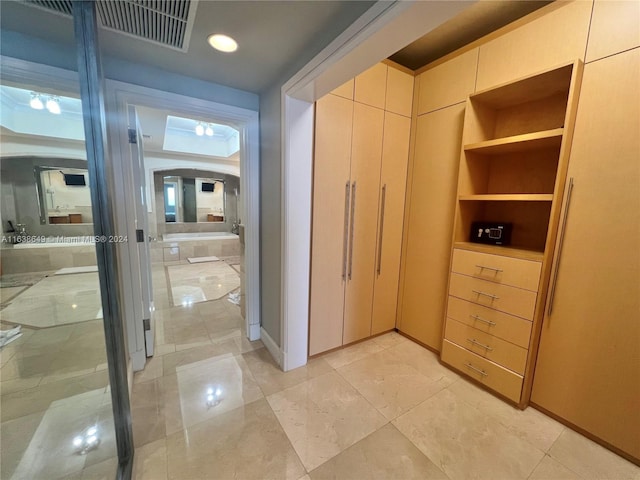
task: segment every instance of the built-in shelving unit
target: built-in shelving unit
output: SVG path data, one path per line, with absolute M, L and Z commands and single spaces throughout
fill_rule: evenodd
M 451 268 L 442 352 L 442 361 L 521 407 L 527 406 L 538 338 L 565 182 L 569 150 L 583 63 L 578 61 L 471 95 L 467 100 L 463 133 L 463 146 L 459 170 L 457 203 Z M 492 245 L 472 242 L 471 225 L 475 222 L 511 224 L 511 236 L 508 245 Z
M 553 194 L 483 194 L 481 195 L 462 195 L 458 197 L 460 201 L 553 201 Z
M 558 148 L 561 144 L 563 132 L 563 128 L 554 129 L 517 135 L 509 137 L 490 140 L 465 145 L 464 152 L 474 152 L 487 155 L 493 155 L 544 149 L 547 148 Z

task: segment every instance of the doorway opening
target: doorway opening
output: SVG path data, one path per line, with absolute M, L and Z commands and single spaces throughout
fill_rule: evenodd
M 195 349 L 228 348 L 232 354 L 257 348 L 259 336 L 258 179 L 258 133 L 257 112 L 108 80 L 106 86 L 112 103 L 107 107 L 118 121 L 109 124 L 112 150 L 122 154 L 120 159 L 114 154 L 116 176 L 120 176 L 124 201 L 116 207 L 120 225 L 134 236 L 143 227 L 145 240 L 148 244 L 148 258 L 146 263 L 132 245 L 122 253 L 122 260 L 129 268 L 123 281 L 137 288 L 145 274 L 150 274 L 152 307 L 149 322 L 135 314 L 146 310 L 139 307 L 139 295 L 131 295 L 127 306 L 127 338 L 134 371 L 142 370 L 151 352 L 156 357 L 177 354 Z M 142 159 L 140 163 L 125 161 L 135 156 Z M 132 136 L 140 138 L 136 146 L 129 142 Z M 143 205 L 136 215 L 133 205 L 140 206 L 140 197 Z

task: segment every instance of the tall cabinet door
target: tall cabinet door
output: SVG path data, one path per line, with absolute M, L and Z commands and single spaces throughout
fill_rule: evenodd
M 349 256 L 347 268 L 347 283 L 345 299 L 343 343 L 347 344 L 369 336 L 371 332 L 371 320 L 373 297 L 373 287 L 375 263 L 376 239 L 378 216 L 378 198 L 380 179 L 384 114 L 384 110 L 354 102 L 351 162 L 351 205 Z
M 542 330 L 531 400 L 536 404 L 640 460 L 640 303 L 640 116 L 640 48 L 585 65 L 568 175 L 574 179 L 572 194 L 565 202 L 564 240 L 556 247 L 557 268 L 552 274 L 552 283 Z
M 384 127 L 380 189 L 378 231 L 374 291 L 374 301 L 370 334 L 374 335 L 394 328 L 396 323 L 396 313 L 401 252 L 407 167 L 411 123 L 412 119 L 386 111 L 384 119 Z
M 348 231 L 348 207 L 351 190 L 350 177 L 351 136 L 353 113 L 353 101 L 330 94 L 319 100 L 316 105 L 316 119 L 313 206 L 313 226 L 312 237 L 309 354 L 313 355 L 342 345 L 343 323 L 344 291 L 346 279 L 346 262 Z
M 465 104 L 461 103 L 418 117 L 417 123 L 415 152 L 414 156 L 408 219 L 405 257 L 403 261 L 403 284 L 398 329 L 435 350 L 440 350 L 445 307 L 453 225 L 457 190 L 457 181 Z

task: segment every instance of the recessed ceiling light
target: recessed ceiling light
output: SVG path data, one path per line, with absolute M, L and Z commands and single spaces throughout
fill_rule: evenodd
M 208 37 L 208 42 L 211 46 L 217 50 L 228 53 L 233 52 L 237 50 L 238 46 L 237 42 L 232 38 L 226 35 L 220 34 L 213 34 Z
M 38 110 L 42 110 L 44 107 L 44 105 L 38 93 L 32 92 L 31 95 L 30 104 L 31 108 Z

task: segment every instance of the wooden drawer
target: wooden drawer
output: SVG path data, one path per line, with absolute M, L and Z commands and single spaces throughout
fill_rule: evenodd
M 441 358 L 443 362 L 464 373 L 490 388 L 515 402 L 519 402 L 522 388 L 523 377 L 450 342 L 447 340 L 443 341 Z
M 463 300 L 453 296 L 449 296 L 447 307 L 447 317 L 451 318 L 470 326 L 476 329 L 528 349 L 532 325 L 530 321 L 514 316 L 510 315 L 473 303 Z
M 529 320 L 533 319 L 537 294 L 531 291 L 499 284 L 455 273 L 451 273 L 450 282 L 450 295 L 497 310 L 524 318 Z
M 446 321 L 445 338 L 460 346 L 511 370 L 523 375 L 527 359 L 528 350 L 481 331 L 450 318 Z
M 493 282 L 508 285 L 537 292 L 541 268 L 541 263 L 539 262 L 477 252 L 461 249 L 453 249 L 452 271 L 458 273 Z

